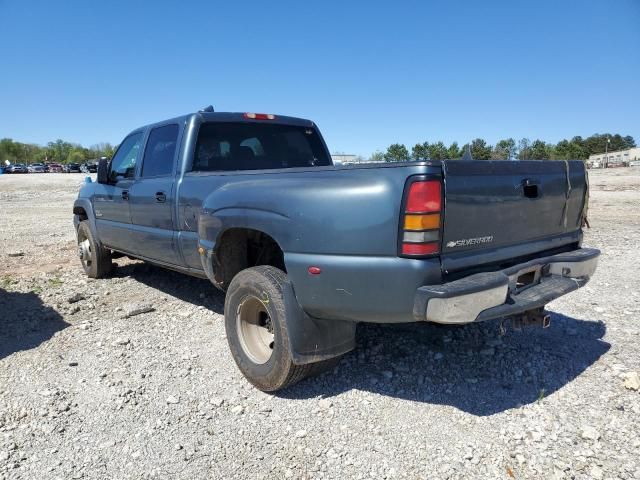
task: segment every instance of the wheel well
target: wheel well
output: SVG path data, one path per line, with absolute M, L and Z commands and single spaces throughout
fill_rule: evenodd
M 75 206 L 73 209 L 73 213 L 77 215 L 81 221 L 87 220 L 88 216 L 84 208 L 79 206 Z
M 275 240 L 267 234 L 258 230 L 243 228 L 232 228 L 224 232 L 217 242 L 214 257 L 214 279 L 220 288 L 226 289 L 235 275 L 244 269 L 260 265 L 271 265 L 286 272 L 283 251 Z

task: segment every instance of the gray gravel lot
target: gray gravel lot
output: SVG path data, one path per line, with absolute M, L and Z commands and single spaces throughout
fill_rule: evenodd
M 597 274 L 585 288 L 551 304 L 552 327 L 500 334 L 497 322 L 456 328 L 422 324 L 391 326 L 360 325 L 357 349 L 342 360 L 334 371 L 301 383 L 278 395 L 261 394 L 243 379 L 227 350 L 222 316 L 224 297 L 209 283 L 122 258 L 113 278 L 95 281 L 85 278 L 76 257 L 71 205 L 84 175 L 64 174 L 0 175 L 0 479 L 135 478 L 369 478 L 640 479 L 640 395 L 634 377 L 640 370 L 640 282 L 638 274 L 640 243 L 640 167 L 591 172 L 590 229 L 584 243 L 604 250 Z M 154 311 L 130 316 L 140 306 Z

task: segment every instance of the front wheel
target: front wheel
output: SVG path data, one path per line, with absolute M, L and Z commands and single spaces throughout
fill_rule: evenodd
M 284 272 L 272 266 L 259 266 L 244 270 L 237 274 L 230 283 L 225 300 L 225 326 L 227 338 L 232 355 L 241 372 L 254 386 L 263 391 L 275 391 L 288 387 L 309 376 L 319 373 L 318 364 L 298 365 L 293 364 L 286 320 L 286 312 L 283 290 L 288 278 Z
M 84 270 L 88 277 L 93 278 L 102 278 L 109 274 L 112 269 L 111 252 L 97 244 L 89 226 L 88 221 L 85 220 L 80 222 L 77 233 L 78 254 Z

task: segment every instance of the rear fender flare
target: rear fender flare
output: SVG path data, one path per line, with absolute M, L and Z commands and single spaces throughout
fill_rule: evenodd
M 203 209 L 198 219 L 198 240 L 203 268 L 208 278 L 215 283 L 214 276 L 214 258 L 217 246 L 224 233 L 231 229 L 238 228 L 256 230 L 268 235 L 277 243 L 281 250 L 285 253 L 292 234 L 289 218 L 281 214 L 272 211 L 248 208 L 224 208 L 216 210 Z
M 286 216 L 274 211 L 251 208 L 242 208 L 231 207 L 214 210 L 204 209 L 198 219 L 198 231 L 199 241 L 203 244 L 207 243 L 210 248 L 214 248 L 224 233 L 228 230 L 234 228 L 242 228 L 260 231 L 272 237 L 278 244 L 283 251 L 289 246 L 291 237 L 291 220 Z

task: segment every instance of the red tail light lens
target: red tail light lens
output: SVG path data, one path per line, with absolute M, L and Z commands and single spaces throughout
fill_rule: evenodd
M 401 246 L 400 251 L 401 255 L 419 257 L 439 253 L 442 200 L 441 184 L 440 180 L 416 180 L 409 184 L 409 189 L 406 198 L 401 222 L 402 228 L 400 238 Z
M 439 212 L 441 209 L 441 185 L 439 181 L 418 181 L 411 184 L 407 200 L 406 211 L 408 213 L 424 213 Z
M 428 255 L 433 254 L 438 252 L 439 248 L 438 243 L 417 244 L 407 243 L 403 243 L 402 248 L 402 253 L 405 255 Z

